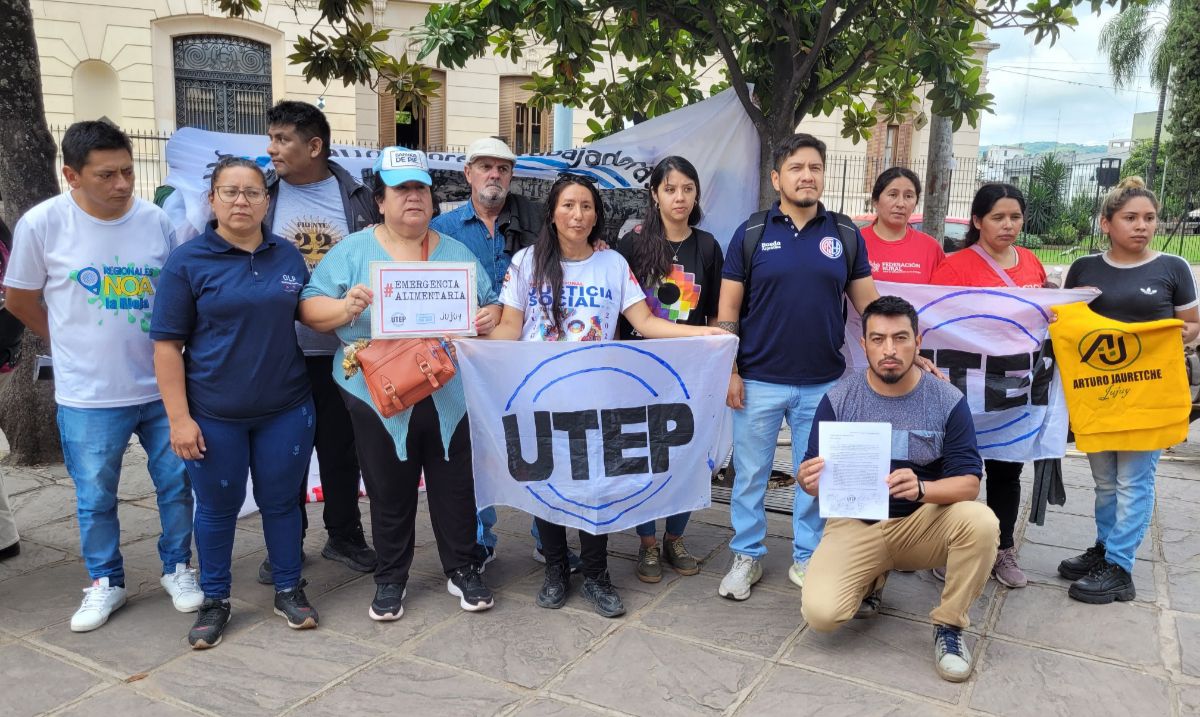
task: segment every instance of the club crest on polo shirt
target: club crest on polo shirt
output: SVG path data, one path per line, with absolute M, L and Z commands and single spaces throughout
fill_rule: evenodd
M 841 241 L 835 237 L 827 236 L 821 240 L 819 247 L 821 252 L 830 259 L 837 259 L 841 257 L 843 253 L 843 247 Z
M 763 242 L 761 245 L 761 251 L 764 252 L 781 249 L 782 245 L 781 241 L 772 241 L 768 242 Z

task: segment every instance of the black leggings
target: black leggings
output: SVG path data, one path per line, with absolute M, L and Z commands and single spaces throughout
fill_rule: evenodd
M 373 542 L 379 558 L 374 580 L 378 584 L 407 583 L 414 552 L 415 530 L 419 494 L 418 486 L 423 469 L 431 521 L 443 570 L 446 574 L 476 562 L 476 516 L 468 419 L 464 416 L 454 431 L 449 448 L 449 460 L 445 459 L 438 414 L 432 396 L 424 399 L 412 408 L 406 441 L 408 461 L 399 461 L 395 443 L 374 408 L 340 388 L 353 423 L 358 457 L 370 502 Z
M 607 572 L 607 534 L 596 535 L 580 530 L 579 532 L 581 548 L 582 573 L 587 577 L 598 578 Z M 568 547 L 565 527 L 539 518 L 535 519 L 547 564 L 560 564 L 566 566 L 568 562 Z
M 984 461 L 986 480 L 986 503 L 998 518 L 1000 534 L 999 548 L 1003 550 L 1014 546 L 1014 531 L 1020 507 L 1021 492 L 1020 477 L 1023 467 L 1022 463 L 988 459 Z

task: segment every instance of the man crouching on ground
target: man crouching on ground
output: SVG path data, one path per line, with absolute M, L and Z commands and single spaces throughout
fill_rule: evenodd
M 983 467 L 967 400 L 954 386 L 912 366 L 920 346 L 917 313 L 911 304 L 895 296 L 883 296 L 867 306 L 862 319 L 868 370 L 849 373 L 823 398 L 816 412 L 808 448 L 797 478 L 804 491 L 819 498 L 818 479 L 825 462 L 818 454 L 820 421 L 889 422 L 892 426 L 892 471 L 886 478 L 890 493 L 889 520 L 830 519 L 811 561 L 803 591 L 802 616 L 814 630 L 833 631 L 849 619 L 871 617 L 878 613 L 883 586 L 890 569 L 910 571 L 947 566 L 947 580 L 938 606 L 929 614 L 934 624 L 934 664 L 941 678 L 958 683 L 968 678 L 974 666 L 961 632 L 969 625 L 968 609 L 985 587 L 998 547 L 998 520 L 985 504 L 976 502 Z

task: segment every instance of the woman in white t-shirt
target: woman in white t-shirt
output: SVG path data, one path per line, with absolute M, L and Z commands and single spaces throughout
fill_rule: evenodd
M 550 341 L 595 341 L 615 339 L 620 315 L 646 338 L 672 338 L 726 333 L 720 328 L 679 324 L 651 315 L 643 291 L 619 252 L 595 250 L 604 224 L 600 194 L 592 182 L 581 175 L 563 174 L 553 184 L 547 202 L 547 212 L 541 235 L 533 247 L 523 249 L 514 256 L 501 292 L 503 312 L 499 326 L 490 334 L 490 338 Z M 580 531 L 584 581 L 582 595 L 606 618 L 624 614 L 624 606 L 609 578 L 607 567 L 607 536 Z M 556 609 L 565 605 L 569 583 L 565 527 L 535 518 L 546 558 L 545 581 L 536 599 L 539 606 Z

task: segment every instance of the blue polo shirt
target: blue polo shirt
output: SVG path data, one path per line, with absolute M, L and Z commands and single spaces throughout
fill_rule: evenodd
M 252 254 L 233 246 L 218 235 L 211 224 L 204 234 L 172 251 L 159 278 L 150 332 L 151 340 L 183 340 L 187 394 L 191 410 L 210 418 L 237 420 L 256 418 L 293 408 L 308 399 L 311 389 L 294 326 L 301 291 L 309 278 L 305 260 L 291 243 L 270 233 Z
M 503 283 L 504 276 L 511 262 L 511 257 L 505 250 L 505 237 L 501 231 L 490 234 L 485 223 L 477 216 L 472 202 L 468 199 L 464 204 L 448 212 L 439 215 L 430 222 L 432 228 L 457 240 L 468 248 L 475 256 L 488 274 L 494 292 L 499 293 Z
M 803 227 L 796 227 L 777 202 L 769 209 L 761 242 L 753 254 L 749 290 L 743 299 L 738 356 L 739 373 L 745 379 L 788 385 L 810 385 L 837 380 L 845 370 L 845 362 L 840 350 L 844 343 L 843 295 L 847 280 L 847 267 L 835 217 L 819 203 L 817 215 Z M 722 278 L 744 282 L 743 241 L 747 225 L 746 221 L 734 233 L 726 252 Z M 858 245 L 851 281 L 871 275 L 864 238 L 856 229 Z

